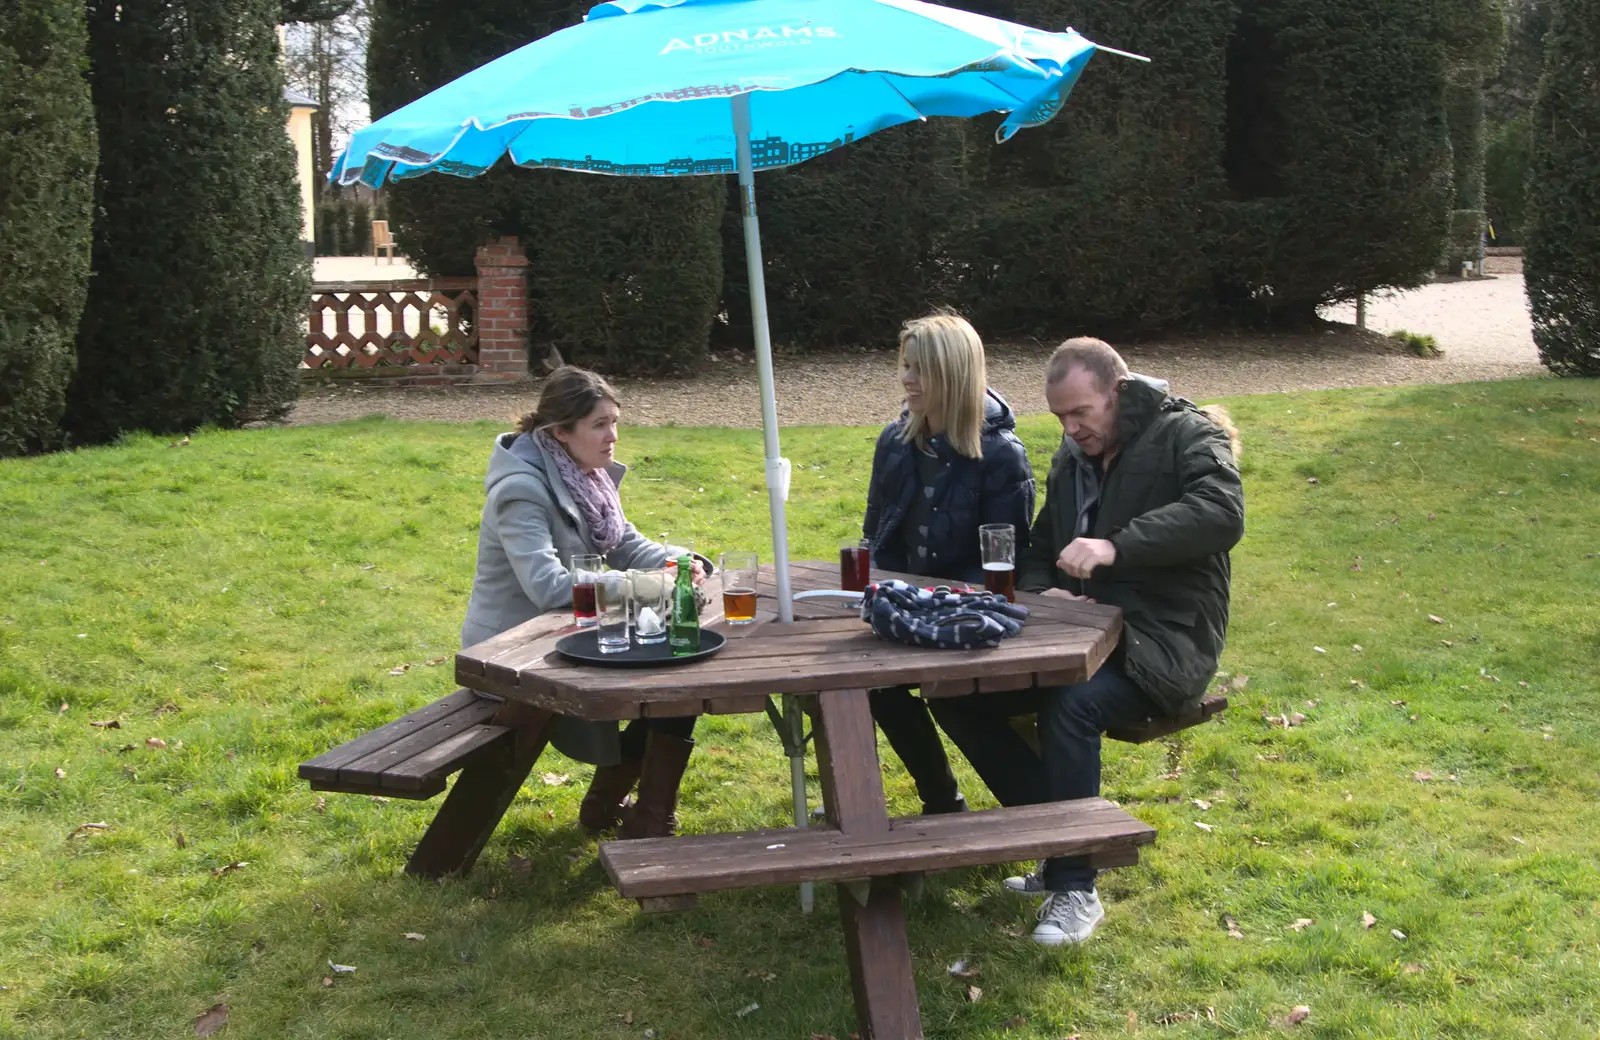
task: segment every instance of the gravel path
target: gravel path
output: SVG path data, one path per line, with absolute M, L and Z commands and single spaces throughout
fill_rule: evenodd
M 1367 333 L 1348 327 L 1311 334 L 1270 336 L 1218 335 L 1118 346 L 1134 369 L 1169 379 L 1177 392 L 1198 399 L 1227 395 L 1357 386 L 1462 382 L 1542 374 L 1531 334 L 1518 258 L 1492 258 L 1489 270 L 1505 272 L 1484 280 L 1444 282 L 1369 301 Z M 781 424 L 881 424 L 897 411 L 895 359 L 892 350 L 778 357 L 775 365 Z M 327 423 L 381 412 L 395 419 L 435 421 L 505 420 L 532 405 L 537 388 L 492 386 L 399 389 L 307 388 L 290 420 L 292 424 Z M 711 361 L 705 374 L 692 380 L 616 379 L 629 424 L 760 426 L 754 363 L 740 355 Z M 1021 413 L 1043 411 L 1042 368 L 1051 346 L 1030 342 L 989 344 L 989 380 Z M 1446 353 L 1438 359 L 1421 359 L 1402 353 L 1383 334 L 1399 329 L 1434 335 Z M 1354 323 L 1354 305 L 1328 309 L 1323 316 L 1332 321 Z

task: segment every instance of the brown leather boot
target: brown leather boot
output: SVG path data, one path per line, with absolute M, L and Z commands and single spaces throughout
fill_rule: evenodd
M 623 801 L 640 777 L 643 758 L 625 758 L 616 765 L 597 767 L 580 807 L 578 817 L 580 825 L 590 833 L 599 833 L 614 827 L 619 823 L 624 811 Z
M 675 814 L 679 785 L 694 746 L 694 741 L 652 732 L 648 736 L 637 797 L 623 812 L 617 836 L 623 839 L 673 836 L 676 832 L 677 820 Z

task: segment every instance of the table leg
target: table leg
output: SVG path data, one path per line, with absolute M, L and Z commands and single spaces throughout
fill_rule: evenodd
M 863 1040 L 919 1040 L 923 1036 L 902 903 L 897 878 L 872 878 L 864 906 L 845 884 L 836 886 L 860 1034 Z M 876 747 L 876 735 L 865 690 L 825 692 L 819 696 L 816 736 L 819 769 L 829 821 L 843 833 L 879 833 L 888 831 L 889 824 Z
M 463 769 L 407 864 L 406 874 L 433 878 L 469 872 L 546 745 L 553 716 L 548 712 L 508 702 L 494 719 L 497 724 L 515 727 L 508 754 L 489 757 Z

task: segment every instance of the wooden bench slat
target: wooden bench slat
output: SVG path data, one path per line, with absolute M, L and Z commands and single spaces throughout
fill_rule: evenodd
M 740 835 L 697 836 L 604 843 L 600 850 L 601 863 L 619 892 L 627 898 L 651 898 L 804 881 L 837 881 L 1082 854 L 1123 853 L 1154 841 L 1155 830 L 1100 798 L 1007 809 L 996 809 L 943 816 L 894 819 L 887 832 L 844 834 L 833 828 L 756 832 Z
M 386 747 L 428 725 L 468 707 L 485 701 L 469 689 L 461 689 L 383 726 L 368 732 L 307 762 L 300 764 L 298 774 L 302 779 L 332 783 L 337 781 L 341 768 Z
M 476 724 L 408 759 L 387 769 L 380 775 L 382 784 L 389 789 L 417 789 L 429 785 L 434 778 L 440 779 L 471 763 L 481 754 L 487 753 L 493 748 L 509 744 L 511 729 L 505 726 Z
M 479 699 L 472 704 L 417 729 L 377 750 L 340 768 L 338 779 L 342 782 L 374 783 L 389 786 L 383 777 L 388 771 L 424 753 L 493 718 L 499 707 L 495 702 Z
M 402 798 L 410 800 L 425 800 L 430 799 L 443 791 L 447 785 L 447 776 L 439 776 L 427 780 L 415 789 L 401 789 L 389 788 L 376 784 L 367 784 L 350 782 L 310 780 L 310 788 L 314 791 L 318 791 L 354 794 L 364 794 L 387 798 Z
M 1156 717 L 1134 725 L 1108 730 L 1105 735 L 1112 739 L 1133 743 L 1143 743 L 1203 723 L 1228 707 L 1227 697 L 1219 694 L 1208 694 L 1193 711 L 1179 715 Z

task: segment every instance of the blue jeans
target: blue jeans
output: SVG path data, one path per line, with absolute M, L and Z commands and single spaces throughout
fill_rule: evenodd
M 931 712 L 1003 806 L 1031 804 L 1099 796 L 1101 776 L 1101 741 L 1104 731 L 1163 714 L 1158 705 L 1126 676 L 1118 663 L 1109 662 L 1084 683 L 1038 689 L 930 700 Z M 1096 873 L 1084 857 L 1058 857 L 1044 861 L 1044 886 L 1051 891 L 1093 890 Z M 1039 754 L 1009 725 L 1010 716 L 1036 714 L 1040 747 Z

